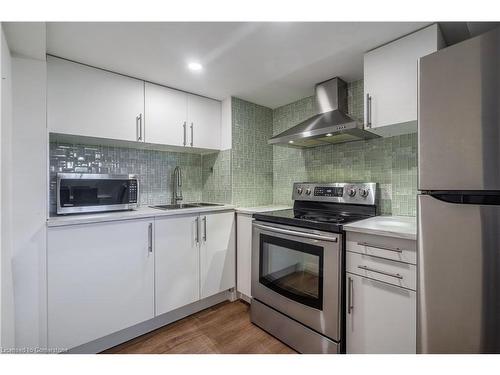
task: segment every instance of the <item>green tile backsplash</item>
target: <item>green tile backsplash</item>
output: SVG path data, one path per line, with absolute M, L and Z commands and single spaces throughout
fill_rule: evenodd
M 273 146 L 273 204 L 291 204 L 291 187 L 293 182 L 377 182 L 379 189 L 379 213 L 384 214 L 416 216 L 417 170 L 417 134 L 399 136 L 316 147 L 308 149 L 297 149 L 280 146 Z M 273 111 L 273 136 L 306 119 L 314 114 L 314 97 L 311 96 L 278 108 Z M 363 121 L 363 82 L 361 80 L 348 84 L 348 104 L 349 114 L 360 121 Z
M 240 206 L 254 206 L 271 204 L 273 197 L 273 165 L 272 161 L 273 155 L 273 149 L 267 142 L 272 135 L 272 124 L 273 114 L 271 109 L 236 98 L 232 98 L 232 193 L 233 203 Z
M 157 151 L 151 150 L 101 145 L 69 144 L 54 142 L 50 142 L 49 153 L 50 163 L 50 215 L 56 214 L 56 174 L 60 172 L 130 174 L 137 174 L 139 178 L 139 201 L 141 205 L 145 205 L 170 203 L 173 196 L 173 171 L 176 166 L 181 166 L 183 173 L 183 197 L 185 202 L 201 201 L 202 197 L 202 156 L 198 154 L 174 152 Z
M 202 200 L 207 202 L 226 203 L 232 203 L 232 186 L 231 163 L 231 149 L 219 152 L 202 156 Z
M 272 204 L 273 196 L 273 149 L 267 142 L 272 135 L 273 126 L 273 115 L 271 109 L 238 98 L 232 97 L 232 149 L 209 155 L 204 155 L 202 164 L 203 182 L 203 200 L 232 203 L 238 206 L 255 206 Z

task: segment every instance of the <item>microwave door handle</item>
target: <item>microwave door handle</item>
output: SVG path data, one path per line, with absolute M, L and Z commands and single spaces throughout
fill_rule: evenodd
M 119 202 L 115 202 L 118 204 L 125 203 L 127 202 L 124 202 L 125 195 L 129 187 L 126 183 L 124 183 L 121 188 L 119 198 Z
M 306 238 L 333 242 L 337 242 L 339 238 L 335 237 L 326 236 L 310 233 L 300 232 L 291 230 L 274 227 L 267 226 L 259 224 L 254 224 L 255 227 L 265 230 L 277 233 Z

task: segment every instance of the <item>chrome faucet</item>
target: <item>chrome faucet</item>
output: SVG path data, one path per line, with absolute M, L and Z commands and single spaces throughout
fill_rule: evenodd
M 173 204 L 177 204 L 178 201 L 182 201 L 183 200 L 182 191 L 182 171 L 180 166 L 176 166 L 174 170 L 174 176 L 173 197 Z

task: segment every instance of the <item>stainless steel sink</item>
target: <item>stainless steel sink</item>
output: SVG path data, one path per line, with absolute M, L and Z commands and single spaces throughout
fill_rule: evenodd
M 215 206 L 222 206 L 221 204 L 209 203 L 202 202 L 199 202 L 195 203 L 190 203 L 176 204 L 154 205 L 149 207 L 159 209 L 166 210 L 184 209 L 191 208 L 204 207 Z
M 193 203 L 191 204 L 197 207 L 201 207 L 218 206 L 223 206 L 222 204 L 212 203 L 198 202 L 200 203 Z
M 198 207 L 198 206 L 191 204 L 168 204 L 164 205 L 159 205 L 149 206 L 152 208 L 167 210 L 178 209 L 193 208 Z

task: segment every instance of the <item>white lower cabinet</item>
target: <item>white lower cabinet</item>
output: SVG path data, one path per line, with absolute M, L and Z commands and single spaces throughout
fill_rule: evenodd
M 252 223 L 253 221 L 252 214 L 238 213 L 237 216 L 237 279 L 236 286 L 237 284 L 237 291 L 247 297 L 251 298 L 251 276 L 252 230 Z
M 48 346 L 62 351 L 71 349 L 200 300 L 235 287 L 235 216 L 233 211 L 203 214 L 179 215 L 165 217 L 51 227 L 48 231 L 47 275 L 48 279 Z
M 353 274 L 347 273 L 346 285 L 348 289 L 347 308 L 346 341 L 348 354 L 375 353 L 399 354 L 403 353 L 414 354 L 416 350 L 416 292 L 403 288 Z
M 154 317 L 154 251 L 152 239 L 154 229 L 152 220 L 130 220 L 117 222 L 86 224 L 49 228 L 48 233 L 47 275 L 48 279 L 48 346 L 52 348 L 69 349 L 131 326 Z
M 235 286 L 236 271 L 235 256 L 235 216 L 234 212 L 220 212 L 200 216 L 200 223 L 202 227 L 200 242 L 200 255 L 201 285 L 200 290 L 201 298 L 205 298 L 231 288 Z
M 159 315 L 235 287 L 235 238 L 234 211 L 197 215 L 175 216 L 156 219 L 155 239 L 156 257 L 155 277 L 156 283 L 156 314 Z
M 155 291 L 156 297 L 156 315 L 160 315 L 199 300 L 200 296 L 200 284 L 199 263 L 200 259 L 199 244 L 196 239 L 198 231 L 197 224 L 198 216 L 174 216 L 155 219 L 155 246 L 156 266 L 155 279 L 156 287 Z

